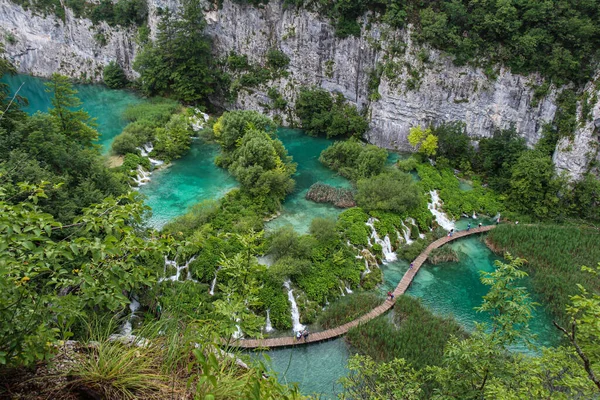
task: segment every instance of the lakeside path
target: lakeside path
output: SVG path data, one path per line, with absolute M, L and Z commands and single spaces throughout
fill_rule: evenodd
M 445 236 L 431 243 L 413 262 L 413 269 L 408 269 L 393 292 L 394 296 L 394 300 L 388 300 L 373 309 L 368 313 L 352 321 L 338 327 L 319 332 L 311 333 L 306 341 L 303 339 L 299 341 L 293 336 L 285 337 L 261 339 L 240 339 L 229 344 L 232 346 L 246 349 L 263 348 L 272 348 L 294 346 L 323 341 L 331 339 L 345 334 L 350 329 L 377 317 L 383 314 L 393 307 L 397 297 L 405 293 L 412 282 L 414 278 L 432 250 L 438 248 L 451 241 L 459 239 L 464 237 L 489 231 L 495 228 L 495 225 L 491 225 L 461 231 L 454 233 L 452 237 Z

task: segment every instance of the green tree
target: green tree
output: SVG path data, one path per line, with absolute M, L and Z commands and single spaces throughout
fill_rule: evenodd
M 123 70 L 120 65 L 113 61 L 112 61 L 103 69 L 103 78 L 104 82 L 109 88 L 114 89 L 118 89 L 122 88 L 126 86 L 128 82 L 127 78 Z
M 363 178 L 367 178 L 382 172 L 387 160 L 387 151 L 376 146 L 362 143 L 355 139 L 337 142 L 330 146 L 320 154 L 319 161 L 328 167 L 336 171 L 341 175 L 353 181 Z
M 366 210 L 375 210 L 392 211 L 401 214 L 415 208 L 419 205 L 421 198 L 419 189 L 413 180 L 410 174 L 404 173 L 397 170 L 391 170 L 367 179 L 362 179 L 357 182 L 357 191 L 356 200 L 358 205 Z
M 495 190 L 502 193 L 509 190 L 512 172 L 512 168 L 519 158 L 522 153 L 527 150 L 525 139 L 519 136 L 514 128 L 503 130 L 495 130 L 491 138 L 482 138 L 479 142 L 479 150 L 476 157 L 476 169 L 484 173 L 488 179 L 490 186 Z
M 157 128 L 155 138 L 156 139 L 154 152 L 156 153 L 159 158 L 169 161 L 181 157 L 190 148 L 192 139 L 191 140 L 192 132 L 187 116 L 180 114 L 173 114 L 164 128 Z
M 205 24 L 201 3 L 190 0 L 185 0 L 181 10 L 177 15 L 168 9 L 164 13 L 158 26 L 158 31 L 155 43 L 148 43 L 136 58 L 133 66 L 140 74 L 141 87 L 147 95 L 167 95 L 171 94 L 176 98 L 185 102 L 202 102 L 207 101 L 207 96 L 214 92 L 216 85 L 215 70 L 212 65 L 211 44 L 204 32 Z
M 436 155 L 438 144 L 438 140 L 437 136 L 435 136 L 430 128 L 424 130 L 419 126 L 410 129 L 409 135 L 407 137 L 410 144 L 421 153 L 429 157 Z
M 0 328 L 0 364 L 29 365 L 50 356 L 58 340 L 71 338 L 76 321 L 89 313 L 116 312 L 123 309 L 129 302 L 127 294 L 152 284 L 156 280 L 149 261 L 166 249 L 166 242 L 159 239 L 142 237 L 135 227 L 141 220 L 142 214 L 147 208 L 131 194 L 117 199 L 108 198 L 103 202 L 87 209 L 69 225 L 60 224 L 51 216 L 40 211 L 36 203 L 45 197 L 43 187 L 20 184 L 19 189 L 27 196 L 25 200 L 15 205 L 7 203 L 5 184 L 0 189 L 0 285 L 3 295 L 0 300 L 0 316 L 4 322 Z M 55 240 L 52 233 L 69 228 L 76 229 L 67 239 Z
M 95 120 L 90 117 L 82 108 L 76 109 L 82 105 L 81 101 L 76 97 L 77 91 L 75 90 L 67 77 L 57 74 L 53 74 L 50 82 L 46 83 L 46 92 L 54 94 L 51 103 L 53 107 L 49 112 L 59 132 L 85 146 L 90 147 L 93 141 L 97 140 L 98 134 L 93 128 L 95 125 Z

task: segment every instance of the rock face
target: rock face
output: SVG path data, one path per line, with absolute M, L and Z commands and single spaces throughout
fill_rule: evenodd
M 284 8 L 281 1 L 273 1 L 261 7 L 254 7 L 224 0 L 218 10 L 206 4 L 207 33 L 212 37 L 216 55 L 221 57 L 233 52 L 247 55 L 251 62 L 264 64 L 267 51 L 272 48 L 280 49 L 290 58 L 289 75 L 270 82 L 292 106 L 300 86 L 318 86 L 330 91 L 341 93 L 370 116 L 370 129 L 365 136 L 371 143 L 391 149 L 412 150 L 406 139 L 410 127 L 454 121 L 464 121 L 471 136 L 490 136 L 495 129 L 514 125 L 531 147 L 540 139 L 542 125 L 553 120 L 556 110 L 556 89 L 543 98 L 534 100 L 533 90 L 541 81 L 538 76 L 521 77 L 503 69 L 492 72 L 496 76 L 490 79 L 483 70 L 465 66 L 455 66 L 450 58 L 433 49 L 412 42 L 410 30 L 398 31 L 377 23 L 367 24 L 368 14 L 364 18 L 362 37 L 337 38 L 329 21 L 305 9 Z M 94 28 L 90 21 L 77 19 L 68 10 L 65 22 L 52 17 L 39 17 L 6 0 L 0 0 L 0 36 L 11 32 L 17 43 L 7 45 L 7 51 L 21 72 L 44 76 L 56 71 L 80 78 L 100 80 L 102 68 L 111 60 L 117 60 L 132 77 L 131 64 L 136 52 L 135 31 L 110 28 L 105 24 Z M 571 145 L 559 143 L 555 161 L 559 168 L 579 177 L 596 154 L 599 107 L 597 101 L 592 112 L 592 119 L 578 129 Z M 224 105 L 231 109 L 239 108 L 254 109 L 279 116 L 290 125 L 295 117 L 288 111 L 271 110 L 266 85 L 252 90 L 241 89 L 235 103 Z M 157 12 L 159 8 L 177 8 L 179 0 L 149 0 L 149 25 L 155 30 L 158 21 Z M 100 31 L 104 32 L 108 44 L 101 46 L 93 36 Z M 585 90 L 595 90 L 591 83 Z
M 579 103 L 577 112 L 579 124 L 574 134 L 574 139 L 564 138 L 559 141 L 553 158 L 554 163 L 558 171 L 567 173 L 574 180 L 579 180 L 590 168 L 593 161 L 600 162 L 600 155 L 599 151 L 600 143 L 600 71 L 594 79 L 585 86 L 584 91 L 587 95 L 588 101 L 591 108 L 588 114 L 583 116 L 583 107 L 582 102 Z
M 90 20 L 75 18 L 71 10 L 66 8 L 65 22 L 53 15 L 44 16 L 35 14 L 31 11 L 27 11 L 7 0 L 0 0 L 0 36 L 5 44 L 7 55 L 20 72 L 38 76 L 50 76 L 54 71 L 86 81 L 101 81 L 103 68 L 111 61 L 116 61 L 123 67 L 130 78 L 134 77 L 131 66 L 135 56 L 136 46 L 133 39 L 135 35 L 135 30 L 112 28 L 105 23 L 95 27 Z M 101 44 L 102 36 L 107 44 Z

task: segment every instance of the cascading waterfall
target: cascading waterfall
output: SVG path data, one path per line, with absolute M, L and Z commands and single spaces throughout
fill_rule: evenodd
M 353 292 L 346 284 L 345 289 L 348 294 L 352 294 Z
M 431 199 L 431 203 L 428 203 L 428 208 L 432 214 L 436 217 L 436 220 L 439 226 L 448 231 L 455 228 L 455 222 L 449 218 L 445 213 L 441 211 L 441 201 L 438 192 L 434 190 L 430 191 Z
M 160 160 L 152 159 L 154 158 L 149 157 L 149 155 L 153 150 L 153 144 L 149 142 L 145 144 L 141 147 L 137 147 L 140 151 L 141 156 L 144 157 L 148 158 L 148 159 L 153 166 L 159 166 L 164 164 L 164 162 Z
M 343 290 L 342 286 L 339 286 L 339 287 L 341 294 L 342 297 L 345 297 L 344 288 Z
M 365 257 L 365 270 L 363 274 L 367 274 L 371 272 L 371 270 L 370 270 L 368 261 Z
M 477 219 L 477 214 L 474 212 L 473 211 L 472 218 L 473 219 Z
M 403 220 L 402 222 L 402 232 L 403 238 L 405 242 L 407 245 L 411 245 L 414 241 L 410 239 L 410 228 L 408 228 L 405 224 Z
M 164 276 L 158 280 L 159 283 L 167 280 L 174 281 L 179 281 L 181 273 L 184 269 L 187 269 L 186 280 L 196 281 L 191 278 L 191 273 L 189 269 L 189 264 L 195 260 L 195 256 L 191 257 L 184 265 L 179 266 L 175 260 L 169 260 L 165 255 L 164 270 Z M 174 267 L 176 270 L 175 274 L 167 277 L 167 267 Z
M 129 306 L 131 313 L 129 317 L 125 323 L 123 325 L 121 329 L 121 335 L 124 336 L 130 336 L 132 331 L 132 321 L 135 315 L 135 312 L 139 309 L 140 305 L 140 303 L 134 298 L 132 298 L 130 303 Z
M 195 108 L 194 111 L 194 115 L 190 116 L 189 119 L 190 124 L 193 131 L 196 132 L 204 128 L 205 124 L 208 120 L 209 119 L 209 115 L 203 112 L 197 108 Z
M 294 332 L 302 331 L 306 327 L 300 323 L 300 314 L 297 305 L 296 301 L 293 294 L 293 290 L 290 285 L 292 281 L 286 280 L 283 285 L 288 291 L 288 299 L 291 305 L 291 314 Z
M 217 281 L 217 277 L 218 271 L 222 268 L 220 267 L 219 266 L 215 272 L 215 276 L 211 284 L 211 287 L 209 293 L 212 297 L 214 295 L 214 291 Z
M 378 244 L 382 247 L 382 252 L 384 256 L 384 262 L 389 262 L 396 261 L 397 257 L 392 248 L 391 240 L 387 234 L 384 239 L 380 239 L 374 226 L 374 222 L 378 220 L 372 217 L 368 219 L 366 225 L 371 228 L 371 238 Z M 370 239 L 368 244 L 371 244 Z
M 272 326 L 270 318 L 270 309 L 267 309 L 266 314 L 266 321 L 265 332 L 267 332 L 268 333 L 273 331 L 274 329 Z
M 150 177 L 151 173 L 147 171 L 140 165 L 138 165 L 137 170 L 137 174 L 135 178 L 133 178 L 136 183 L 138 186 L 142 186 L 150 182 Z
M 243 332 L 239 324 L 236 324 L 236 330 L 233 334 L 232 337 L 235 339 L 241 339 L 243 336 Z M 238 318 L 236 318 L 236 323 L 239 323 L 240 319 Z

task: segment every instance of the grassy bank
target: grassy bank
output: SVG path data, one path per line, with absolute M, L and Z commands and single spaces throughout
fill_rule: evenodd
M 385 315 L 352 329 L 348 332 L 347 339 L 352 346 L 361 353 L 368 355 L 378 361 L 390 361 L 395 358 L 404 358 L 410 364 L 416 368 L 422 368 L 429 365 L 438 365 L 442 362 L 443 353 L 446 343 L 451 336 L 467 336 L 465 332 L 456 321 L 450 318 L 442 318 L 433 314 L 417 299 L 404 295 L 397 298 L 392 319 Z
M 329 329 L 334 328 L 349 322 L 369 312 L 383 302 L 383 298 L 373 293 L 362 292 L 349 295 L 346 296 L 328 306 L 326 310 L 320 315 L 318 322 L 325 329 Z
M 548 307 L 551 312 L 561 320 L 565 319 L 565 306 L 569 301 L 569 297 L 577 293 L 577 283 L 582 284 L 586 289 L 597 292 L 600 287 L 600 277 L 594 277 L 581 271 L 581 265 L 594 266 L 600 261 L 600 233 L 592 229 L 573 226 L 544 225 L 540 226 L 512 225 L 500 225 L 489 233 L 487 239 L 488 244 L 495 251 L 499 253 L 509 252 L 513 255 L 525 258 L 528 262 L 524 267 L 530 275 L 533 290 L 541 296 L 540 301 Z

